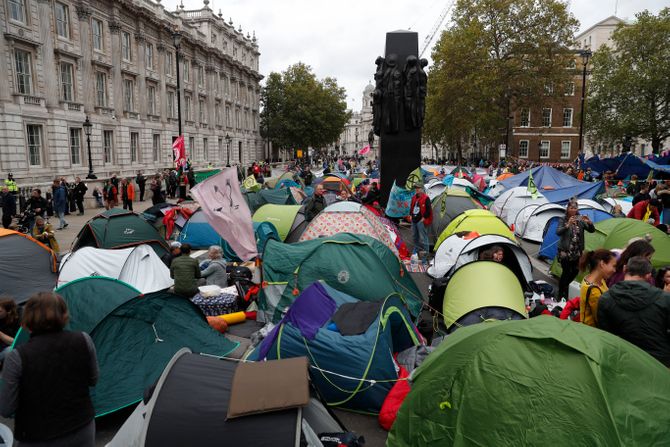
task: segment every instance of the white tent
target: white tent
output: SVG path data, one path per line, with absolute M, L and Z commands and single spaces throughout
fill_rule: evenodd
M 172 286 L 174 282 L 170 275 L 170 271 L 150 246 L 146 245 L 139 246 L 122 249 L 101 249 L 90 247 L 83 247 L 65 256 L 61 262 L 58 280 L 58 286 L 74 280 L 92 276 L 103 276 L 118 279 L 134 287 L 144 294 L 166 289 Z
M 355 212 L 359 211 L 362 205 L 360 203 L 351 201 L 339 201 L 333 203 L 325 208 L 322 212 Z
M 589 199 L 579 199 L 577 200 L 578 204 L 578 208 L 581 209 L 588 209 L 590 208 L 598 210 L 607 212 L 607 211 L 604 206 L 597 202 L 593 200 Z
M 505 237 L 497 235 L 484 235 L 466 240 L 457 235 L 451 235 L 439 247 L 426 272 L 433 278 L 439 278 L 452 275 L 459 268 L 464 265 L 478 260 L 480 252 L 495 245 L 502 247 L 505 254 L 503 263 L 519 276 L 520 281 L 524 280 L 528 283 L 533 280 L 532 267 L 530 260 L 524 250 L 514 242 Z
M 437 179 L 433 179 L 425 185 L 425 190 L 431 201 L 435 198 L 439 196 L 447 187 L 441 180 Z
M 542 243 L 544 230 L 546 225 L 550 219 L 556 216 L 561 217 L 565 214 L 565 207 L 552 203 L 545 203 L 543 204 L 532 204 L 525 207 L 518 213 L 515 222 L 515 235 L 529 241 Z
M 497 180 L 494 177 L 493 179 L 489 181 L 489 188 L 486 192 L 486 194 L 490 197 L 494 198 L 494 199 L 501 195 L 506 190 L 504 186 Z
M 459 188 L 463 190 L 467 190 L 467 188 L 470 188 L 475 191 L 479 191 L 479 190 L 473 183 L 466 179 L 462 178 L 455 177 L 453 181 L 452 187 Z
M 518 214 L 525 206 L 533 204 L 541 204 L 549 202 L 545 197 L 538 193 L 535 200 L 528 191 L 526 186 L 511 188 L 503 193 L 493 202 L 490 210 L 496 215 L 509 225 L 514 224 Z
M 612 214 L 615 206 L 619 204 L 622 208 L 622 212 L 627 215 L 633 207 L 632 202 L 624 200 L 612 198 L 604 198 L 605 206 L 605 211 L 606 211 Z

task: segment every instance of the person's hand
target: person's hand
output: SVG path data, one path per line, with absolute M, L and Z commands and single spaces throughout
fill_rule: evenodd
M 582 216 L 582 221 L 588 224 L 589 223 L 591 223 L 591 221 L 589 217 L 587 216 Z

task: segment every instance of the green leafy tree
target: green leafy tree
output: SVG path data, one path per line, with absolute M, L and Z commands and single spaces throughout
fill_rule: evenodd
M 345 88 L 339 87 L 335 78 L 328 77 L 322 80 L 318 80 L 310 67 L 302 63 L 296 63 L 281 73 L 274 72 L 269 75 L 261 96 L 263 108 L 261 115 L 261 126 L 262 136 L 271 140 L 274 146 L 283 149 L 312 148 L 321 148 L 337 140 L 350 116 L 347 109 Z
M 647 11 L 638 14 L 636 22 L 632 25 L 621 25 L 612 35 L 614 49 L 604 46 L 595 53 L 593 60 L 593 68 L 587 104 L 586 123 L 590 142 L 598 142 L 605 145 L 622 144 L 626 139 L 639 138 L 651 141 L 654 153 L 658 153 L 664 140 L 670 137 L 670 8 L 664 8 L 657 17 Z
M 443 33 L 432 54 L 434 64 L 430 73 L 425 132 L 429 140 L 454 147 L 460 152 L 461 147 L 475 131 L 482 141 L 501 141 L 501 136 L 508 125 L 508 118 L 517 107 L 531 107 L 561 97 L 575 72 L 566 70 L 574 56 L 568 49 L 572 43 L 578 23 L 568 11 L 566 3 L 559 0 L 459 0 L 453 14 L 453 24 Z

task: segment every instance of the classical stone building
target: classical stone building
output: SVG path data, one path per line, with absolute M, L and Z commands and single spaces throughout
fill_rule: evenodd
M 92 124 L 91 157 L 95 173 L 101 178 L 114 173 L 131 175 L 143 168 L 147 173 L 172 164 L 171 142 L 178 136 L 176 59 L 172 31 L 181 30 L 181 102 L 183 129 L 188 153 L 195 167 L 249 162 L 264 156 L 258 118 L 261 76 L 258 71 L 259 53 L 257 40 L 212 11 L 207 0 L 201 10 L 168 12 L 159 2 L 151 0 L 1 0 L 0 10 L 0 179 L 10 170 L 20 184 L 37 184 L 49 181 L 57 175 L 84 177 L 88 171 L 86 137 L 82 124 L 88 116 Z
M 368 144 L 368 137 L 369 133 L 372 129 L 372 123 L 373 119 L 372 112 L 372 95 L 374 88 L 373 84 L 368 84 L 365 88 L 362 95 L 361 110 L 356 112 L 352 112 L 351 117 L 340 137 L 335 149 L 338 154 L 343 155 L 352 155 L 357 151 L 361 149 Z M 373 150 L 378 149 L 378 143 L 379 139 L 375 135 L 375 142 L 373 145 Z

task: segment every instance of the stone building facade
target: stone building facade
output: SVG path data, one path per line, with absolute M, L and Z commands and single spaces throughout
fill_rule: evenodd
M 176 59 L 172 31 L 179 28 L 183 37 L 181 45 L 181 104 L 183 128 L 188 153 L 195 168 L 248 162 L 263 157 L 263 146 L 259 131 L 260 79 L 258 42 L 208 7 L 209 1 L 205 0 L 202 10 L 168 12 L 159 2 L 151 0 L 2 0 L 0 13 L 0 179 L 11 170 L 19 184 L 37 184 L 50 181 L 57 175 L 85 177 L 88 171 L 86 136 L 82 125 L 87 115 L 92 123 L 91 158 L 95 174 L 102 178 L 113 174 L 132 175 L 142 168 L 147 173 L 172 165 L 172 140 L 178 136 Z

